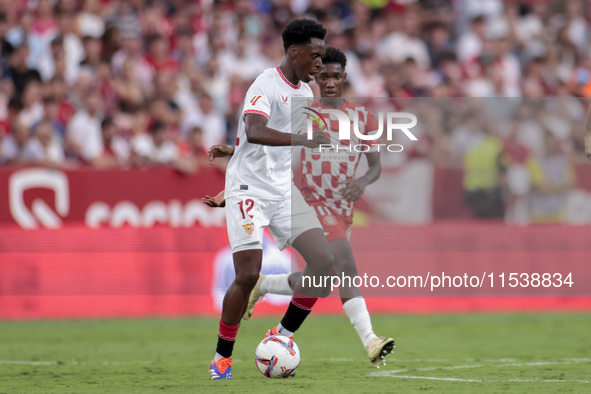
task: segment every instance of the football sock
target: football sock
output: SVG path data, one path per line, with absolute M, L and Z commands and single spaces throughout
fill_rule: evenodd
M 289 274 L 282 274 L 278 275 L 266 275 L 261 283 L 260 288 L 263 294 L 269 293 L 273 294 L 292 295 L 293 291 L 290 286 L 288 280 Z
M 376 337 L 376 336 L 372 329 L 371 319 L 363 297 L 358 297 L 349 300 L 342 305 L 345 312 L 350 319 L 351 323 L 356 330 L 362 342 L 364 347 L 367 347 L 372 339 Z
M 219 325 L 218 341 L 216 351 L 216 359 L 219 354 L 222 357 L 231 357 L 239 325 L 233 326 L 227 324 L 220 320 Z M 215 362 L 217 360 L 214 358 Z
M 214 357 L 214 362 L 216 362 L 220 360 L 220 359 L 224 357 L 220 354 L 216 352 L 215 356 Z
M 294 335 L 294 332 L 291 331 L 286 329 L 285 326 L 284 328 L 280 322 L 277 327 L 277 334 L 285 336 L 290 337 Z
M 301 325 L 311 311 L 318 298 L 310 298 L 296 291 L 294 291 L 292 299 L 284 316 L 277 328 L 279 334 L 282 335 L 291 336 Z

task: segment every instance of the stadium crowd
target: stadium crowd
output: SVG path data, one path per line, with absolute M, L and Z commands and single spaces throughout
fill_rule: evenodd
M 280 32 L 293 17 L 306 16 L 317 19 L 328 28 L 327 44 L 343 50 L 347 56 L 348 81 L 345 90 L 345 97 L 572 97 L 572 108 L 557 129 L 541 124 L 517 135 L 512 144 L 533 154 L 544 154 L 544 137 L 550 131 L 560 141 L 560 150 L 572 160 L 584 162 L 582 132 L 591 85 L 590 31 L 591 3 L 587 1 L 521 0 L 319 0 L 227 0 L 0 0 L 0 71 L 0 163 L 13 165 L 39 163 L 51 166 L 124 166 L 171 165 L 182 171 L 192 173 L 207 162 L 207 148 L 217 143 L 233 143 L 239 114 L 247 87 L 260 72 L 279 63 L 284 55 Z M 428 157 L 440 166 L 460 166 L 472 140 L 453 130 L 441 133 L 426 131 L 424 141 L 404 157 Z M 456 139 L 461 149 L 438 149 Z M 509 134 L 498 136 L 506 140 Z

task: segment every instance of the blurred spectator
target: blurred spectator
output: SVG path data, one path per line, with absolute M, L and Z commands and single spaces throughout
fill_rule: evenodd
M 99 38 L 96 38 L 91 36 L 87 36 L 83 38 L 83 44 L 85 57 L 80 63 L 80 67 L 87 68 L 96 73 L 101 62 L 102 43 Z
M 146 56 L 146 60 L 156 74 L 157 73 L 168 71 L 176 71 L 178 67 L 177 63 L 171 58 L 168 44 L 164 37 L 160 35 L 155 35 L 149 38 L 149 52 Z
M 163 122 L 155 122 L 150 129 L 150 133 L 144 133 L 134 136 L 131 142 L 132 148 L 134 152 L 138 157 L 140 163 L 147 164 L 172 164 L 179 156 L 179 150 L 176 144 L 168 138 L 166 126 Z
M 450 38 L 450 33 L 447 25 L 443 22 L 434 22 L 427 27 L 426 35 L 427 33 L 427 43 L 431 64 L 436 65 L 439 61 L 440 57 L 444 54 L 451 52 L 453 48 Z
M 523 225 L 529 223 L 528 199 L 531 183 L 528 165 L 532 157 L 530 150 L 518 140 L 518 134 L 523 119 L 521 117 L 524 113 L 518 113 L 508 124 L 509 132 L 508 136 L 503 141 L 503 148 L 507 161 L 507 170 L 506 174 L 507 186 L 507 195 L 505 199 L 506 214 L 505 217 L 507 223 L 518 224 Z
M 213 145 L 226 143 L 226 131 L 225 127 L 226 125 L 224 117 L 214 109 L 212 99 L 208 94 L 203 94 L 199 102 L 203 117 L 202 129 L 204 130 L 203 141 L 205 149 L 209 149 Z
M 12 53 L 9 59 L 9 63 L 10 67 L 9 70 L 15 90 L 16 95 L 20 97 L 26 85 L 32 80 L 42 81 L 40 74 L 37 70 L 29 68 L 27 64 L 27 59 L 29 52 L 27 44 L 24 44 L 17 47 Z
M 259 51 L 256 44 L 250 42 L 244 37 L 239 37 L 236 42 L 234 50 L 227 50 L 220 54 L 221 60 L 220 65 L 222 66 L 224 74 L 229 75 L 238 75 L 243 81 L 253 81 L 262 72 L 266 69 L 275 65 L 269 64 Z
M 113 0 L 113 13 L 106 18 L 107 26 L 112 26 L 116 27 L 123 37 L 128 37 L 137 36 L 141 31 L 138 15 L 131 0 Z
M 63 60 L 64 56 L 63 40 L 60 35 L 52 40 L 50 50 L 42 56 L 38 63 L 37 68 L 39 70 L 42 80 L 45 82 L 51 79 L 58 72 L 59 72 L 56 68 L 56 61 Z
M 90 156 L 91 164 L 96 167 L 102 168 L 119 166 L 128 164 L 130 157 L 130 147 L 126 140 L 121 137 L 118 132 L 118 129 L 110 118 L 106 118 L 101 123 L 101 144 L 94 150 Z
M 41 93 L 41 84 L 35 80 L 31 80 L 25 87 L 22 98 L 23 108 L 19 114 L 18 121 L 28 128 L 30 128 L 35 124 L 42 120 L 44 114 L 44 110 Z
M 43 99 L 43 106 L 44 120 L 49 121 L 54 129 L 58 134 L 59 138 L 62 139 L 65 137 L 65 125 L 63 121 L 59 117 L 59 104 L 54 96 L 50 95 Z
M 428 68 L 431 64 L 427 47 L 425 43 L 419 36 L 421 32 L 420 26 L 421 20 L 420 15 L 416 12 L 411 11 L 406 14 L 402 21 L 402 29 L 394 31 L 384 38 L 379 47 L 381 57 L 400 63 L 410 58 L 414 59 L 418 66 L 424 69 Z
M 560 223 L 564 218 L 564 214 L 567 192 L 572 189 L 575 179 L 575 173 L 567 155 L 561 151 L 559 142 L 551 132 L 546 132 L 544 141 L 545 145 L 543 154 L 528 163 L 531 178 L 532 188 L 532 192 L 529 197 L 530 219 L 532 223 Z
M 2 142 L 2 149 L 0 152 L 0 163 L 3 163 L 13 165 L 23 165 L 42 161 L 44 156 L 41 146 L 29 139 L 29 131 L 27 127 L 17 122 L 13 126 L 11 134 L 5 137 Z
M 99 0 L 84 0 L 82 8 L 77 17 L 77 23 L 79 30 L 79 34 L 83 37 L 87 36 L 97 38 L 101 38 L 105 31 L 105 24 L 103 19 L 100 14 L 101 12 L 101 5 Z
M 142 105 L 145 98 L 144 92 L 141 86 L 135 77 L 132 60 L 126 60 L 123 64 L 122 71 L 119 77 L 115 79 L 113 85 L 120 110 L 124 112 L 132 112 L 137 108 Z
M 457 43 L 457 56 L 460 62 L 465 62 L 477 58 L 481 55 L 483 47 L 483 42 L 485 38 L 485 20 L 483 16 L 480 15 L 473 18 L 471 22 L 471 29 L 461 35 Z
M 69 123 L 75 112 L 75 107 L 71 102 L 68 97 L 68 88 L 66 83 L 63 77 L 53 77 L 48 86 L 48 94 L 54 97 L 57 102 L 58 108 L 58 121 L 65 127 Z
M 66 130 L 66 138 L 67 144 L 71 151 L 76 157 L 85 161 L 89 161 L 96 156 L 95 152 L 101 144 L 101 113 L 102 101 L 100 95 L 95 91 L 91 91 L 84 99 L 84 107 L 77 112 L 70 121 Z
M 458 133 L 464 133 L 467 142 L 460 148 L 463 152 L 463 165 L 464 173 L 463 184 L 465 192 L 465 201 L 472 210 L 474 217 L 483 218 L 504 218 L 504 205 L 502 195 L 502 184 L 507 162 L 503 150 L 502 142 L 496 137 L 490 134 L 486 127 L 482 127 L 479 123 L 480 119 L 470 114 L 465 129 L 459 129 Z M 460 142 L 456 138 L 456 143 Z
M 125 37 L 122 48 L 113 54 L 112 59 L 113 70 L 116 75 L 120 75 L 122 71 L 125 62 L 129 62 L 130 66 L 134 72 L 134 78 L 141 84 L 144 89 L 147 89 L 151 86 L 153 78 L 153 69 L 144 56 L 141 39 L 139 35 L 133 35 Z
M 189 174 L 195 173 L 201 168 L 209 165 L 209 155 L 203 143 L 203 132 L 201 128 L 196 126 L 191 131 L 189 137 L 190 144 L 189 145 L 189 151 L 177 159 L 174 164 L 175 168 L 182 172 Z M 223 172 L 225 172 L 228 162 L 227 158 L 220 160 L 216 160 L 213 162 L 213 166 Z
M 5 70 L 8 66 L 8 60 L 10 56 L 14 49 L 13 45 L 6 39 L 6 36 L 9 28 L 8 17 L 4 14 L 0 14 L 0 70 L 3 74 Z
M 38 0 L 34 9 L 34 16 L 30 32 L 26 35 L 31 52 L 29 58 L 28 63 L 31 68 L 36 68 L 40 59 L 50 51 L 50 45 L 53 39 L 57 37 L 58 33 L 58 26 L 51 0 Z
M 38 161 L 49 167 L 58 168 L 63 165 L 65 161 L 65 157 L 61 141 L 57 132 L 52 122 L 48 120 L 43 120 L 34 128 L 34 136 L 30 141 L 31 144 L 35 146 L 35 150 L 40 150 L 39 160 Z

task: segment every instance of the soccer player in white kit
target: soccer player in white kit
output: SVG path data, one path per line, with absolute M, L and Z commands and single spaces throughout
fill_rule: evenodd
M 314 97 L 308 84 L 320 70 L 325 49 L 324 39 L 326 31 L 323 26 L 311 20 L 299 19 L 291 22 L 282 33 L 285 55 L 280 66 L 265 70 L 253 83 L 246 94 L 243 111 L 239 122 L 236 147 L 226 172 L 226 215 L 228 235 L 233 254 L 236 278 L 225 294 L 219 328 L 217 350 L 208 370 L 212 379 L 232 379 L 231 357 L 240 321 L 246 310 L 250 293 L 258 280 L 262 262 L 262 245 L 264 228 L 268 227 L 280 250 L 291 245 L 301 254 L 307 264 L 303 274 L 312 277 L 328 275 L 334 264 L 334 257 L 315 213 L 306 203 L 297 189 L 293 186 L 291 164 L 291 145 L 315 147 L 330 142 L 330 138 L 321 131 L 315 132 L 311 141 L 304 135 L 291 134 L 292 122 L 305 122 L 301 108 L 292 108 L 291 101 L 293 97 Z M 303 288 L 301 279 L 296 285 L 292 299 L 281 322 L 268 333 L 292 336 L 308 315 L 323 289 L 319 288 Z

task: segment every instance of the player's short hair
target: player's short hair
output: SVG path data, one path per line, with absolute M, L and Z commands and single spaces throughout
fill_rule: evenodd
M 310 19 L 296 19 L 289 23 L 282 32 L 282 36 L 285 52 L 293 45 L 303 45 L 311 43 L 311 38 L 316 38 L 324 40 L 327 32 L 325 28 L 320 24 Z
M 346 56 L 343 52 L 336 48 L 332 47 L 327 47 L 325 54 L 322 58 L 322 63 L 327 64 L 336 63 L 341 65 L 344 71 L 347 61 Z

